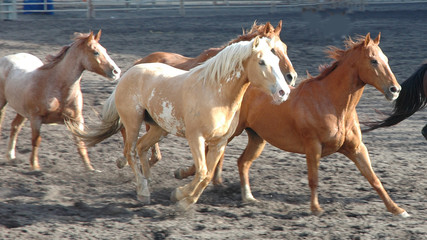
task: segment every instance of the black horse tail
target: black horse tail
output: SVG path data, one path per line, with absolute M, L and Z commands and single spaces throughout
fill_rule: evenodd
M 401 91 L 399 95 L 394 104 L 394 108 L 387 118 L 381 121 L 371 122 L 362 122 L 370 128 L 362 130 L 362 132 L 368 132 L 378 128 L 387 127 L 395 125 L 411 116 L 416 112 L 425 107 L 427 103 L 427 99 L 426 94 L 424 91 L 424 76 L 427 69 L 427 63 L 425 63 L 414 73 L 406 80 L 401 84 Z

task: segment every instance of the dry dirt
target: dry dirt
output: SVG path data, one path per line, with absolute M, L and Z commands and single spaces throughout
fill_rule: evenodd
M 309 209 L 309 192 L 304 155 L 288 153 L 268 145 L 259 159 L 255 161 L 251 169 L 251 183 L 254 196 L 261 202 L 254 205 L 241 204 L 239 180 L 236 162 L 246 143 L 245 134 L 232 141 L 227 148 L 224 169 L 225 187 L 220 189 L 208 187 L 196 205 L 187 214 L 171 214 L 175 206 L 169 199 L 171 190 L 189 181 L 173 179 L 173 170 L 191 164 L 192 159 L 185 139 L 169 136 L 161 142 L 164 159 L 153 168 L 152 203 L 145 207 L 136 200 L 134 177 L 129 167 L 118 170 L 114 161 L 122 155 L 122 143 L 118 134 L 88 150 L 93 164 L 101 172 L 93 173 L 85 171 L 69 133 L 63 125 L 44 125 L 42 129 L 42 143 L 39 156 L 42 172 L 30 172 L 28 161 L 31 149 L 29 124 L 25 124 L 18 141 L 16 163 L 8 163 L 5 158 L 7 140 L 13 115 L 13 110 L 8 108 L 0 139 L 0 239 L 322 239 L 427 239 L 427 201 L 426 163 L 427 141 L 419 134 L 427 119 L 424 109 L 395 127 L 377 130 L 364 135 L 364 141 L 370 152 L 373 168 L 396 203 L 407 210 L 411 217 L 404 220 L 389 213 L 376 193 L 358 171 L 353 163 L 342 155 L 334 154 L 321 160 L 320 173 L 319 200 L 326 212 L 320 216 L 313 216 Z M 85 20 L 84 15 L 60 13 L 52 15 L 21 15 L 20 20 L 0 22 L 0 56 L 20 52 L 31 53 L 43 59 L 46 55 L 58 52 L 63 45 L 69 44 L 72 33 L 103 29 L 101 42 L 122 70 L 129 68 L 136 59 L 155 51 L 168 51 L 194 57 L 208 47 L 218 47 L 240 34 L 242 28 L 249 28 L 256 19 L 262 24 L 270 20 L 274 25 L 283 18 L 282 40 L 288 44 L 290 57 L 301 79 L 306 76 L 306 71 L 316 75 L 318 65 L 330 62 L 323 52 L 329 45 L 342 47 L 343 36 L 371 33 L 374 37 L 381 31 L 381 48 L 388 57 L 391 68 L 401 83 L 426 59 L 425 48 L 427 35 L 425 5 L 370 7 L 368 11 L 343 14 L 339 11 L 315 13 L 281 9 L 271 13 L 266 9 L 235 9 L 187 10 L 186 17 L 180 17 L 176 11 L 112 12 L 99 13 L 96 20 Z M 82 83 L 85 105 L 84 112 L 86 121 L 91 123 L 116 84 L 96 75 L 85 72 Z M 379 118 L 374 109 L 391 110 L 391 105 L 379 91 L 368 85 L 358 107 L 359 116 L 363 120 Z

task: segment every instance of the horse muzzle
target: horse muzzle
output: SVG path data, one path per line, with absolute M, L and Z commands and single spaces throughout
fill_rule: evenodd
M 272 95 L 274 104 L 279 104 L 287 100 L 289 96 L 290 92 L 290 88 L 289 87 L 285 87 L 283 88 L 280 86 L 276 86 L 272 92 Z
M 399 86 L 392 86 L 386 89 L 385 94 L 386 99 L 390 101 L 393 101 L 397 99 L 400 93 L 401 89 L 402 88 L 398 85 Z
M 117 67 L 112 69 L 110 73 L 108 73 L 108 77 L 115 81 L 116 80 L 118 80 L 120 78 L 121 72 L 120 68 Z

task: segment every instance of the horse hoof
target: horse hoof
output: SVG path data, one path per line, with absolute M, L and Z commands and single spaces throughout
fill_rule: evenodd
M 120 169 L 124 168 L 127 164 L 127 162 L 126 158 L 122 157 L 120 159 L 119 157 L 116 161 L 116 164 L 119 169 Z
M 151 204 L 150 203 L 151 201 L 150 196 L 137 195 L 137 197 L 138 201 L 145 205 Z
M 173 191 L 172 190 L 171 196 L 170 198 L 172 202 L 177 202 L 183 199 L 184 197 L 181 191 L 178 188 L 176 189 Z
M 183 199 L 179 201 L 176 204 L 176 208 L 178 212 L 184 212 L 188 211 L 193 204 L 189 203 L 188 202 L 186 199 Z
M 249 204 L 247 205 L 259 203 L 260 201 L 252 197 L 248 198 L 241 199 L 243 200 L 241 201 L 245 204 Z
M 411 216 L 405 211 L 399 214 L 398 215 L 403 218 L 407 218 Z
M 321 208 L 317 209 L 312 209 L 312 214 L 316 216 L 321 216 L 324 212 L 325 211 Z
M 180 179 L 180 180 L 184 179 L 182 175 L 182 169 L 180 168 L 176 170 L 175 169 L 174 176 L 176 179 Z

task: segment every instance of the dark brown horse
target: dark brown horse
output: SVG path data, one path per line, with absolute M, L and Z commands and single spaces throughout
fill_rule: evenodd
M 427 67 L 427 62 L 419 67 L 420 68 L 401 84 L 402 89 L 399 96 L 394 103 L 394 107 L 391 113 L 387 118 L 381 121 L 376 122 L 366 123 L 369 127 L 368 129 L 365 129 L 361 132 L 368 132 L 378 128 L 387 127 L 393 126 L 408 118 L 418 111 L 424 108 L 427 104 L 427 73 L 426 75 Z M 427 123 L 423 128 L 421 132 L 423 136 L 427 139 Z

